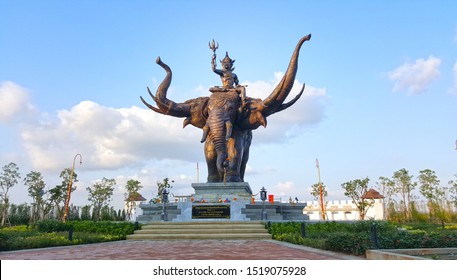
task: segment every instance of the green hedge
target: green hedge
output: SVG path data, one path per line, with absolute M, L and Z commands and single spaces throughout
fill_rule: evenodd
M 425 225 L 424 224 L 401 227 L 392 223 L 381 221 L 360 221 L 355 223 L 335 222 L 321 222 L 312 224 L 307 222 L 305 225 L 305 237 L 302 236 L 301 227 L 301 222 L 272 223 L 268 228 L 274 239 L 316 248 L 356 255 L 363 255 L 366 250 L 374 248 L 371 237 L 371 231 L 374 224 L 376 228 L 378 243 L 380 249 L 395 249 L 457 247 L 457 230 L 451 226 L 445 229 L 435 226 Z
M 74 232 L 84 232 L 104 234 L 108 234 L 120 236 L 125 236 L 129 234 L 132 234 L 135 229 L 135 224 L 128 222 L 121 222 L 99 221 L 72 221 L 65 223 L 55 220 L 44 220 L 37 222 L 34 226 L 38 231 L 47 233 L 54 232 L 68 231 L 72 228 Z
M 122 240 L 126 239 L 126 236 L 133 233 L 136 228 L 135 224 L 128 222 L 107 222 L 103 221 L 99 222 L 91 221 L 73 221 L 66 223 L 54 220 L 43 220 L 31 226 L 21 226 L 7 227 L 0 229 L 0 251 L 25 249 L 82 244 L 111 241 Z M 69 239 L 69 230 L 73 228 L 72 240 Z
M 121 236 L 125 238 L 128 235 L 133 233 L 135 229 L 135 224 L 128 222 L 123 222 L 95 221 L 75 221 L 68 224 L 72 225 L 75 232 L 85 232 L 103 234 L 109 234 L 114 235 Z

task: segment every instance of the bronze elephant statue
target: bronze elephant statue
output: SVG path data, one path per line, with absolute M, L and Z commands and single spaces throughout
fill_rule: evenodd
M 156 108 L 140 97 L 142 102 L 149 108 L 158 113 L 175 117 L 184 118 L 183 127 L 190 124 L 203 130 L 201 142 L 205 142 L 204 151 L 208 169 L 208 182 L 243 182 L 246 166 L 249 156 L 249 150 L 252 139 L 252 131 L 260 126 L 266 127 L 268 116 L 281 111 L 293 105 L 301 96 L 304 90 L 304 84 L 299 94 L 289 102 L 284 103 L 292 88 L 298 67 L 298 57 L 302 44 L 311 38 L 311 34 L 300 39 L 294 51 L 285 75 L 270 95 L 264 100 L 249 97 L 241 98 L 239 94 L 239 88 L 226 88 L 214 87 L 209 90 L 213 93 L 208 97 L 200 97 L 180 103 L 175 103 L 167 98 L 167 91 L 171 83 L 172 77 L 171 69 L 158 57 L 156 61 L 166 72 L 166 76 L 159 86 L 154 96 L 148 87 L 149 94 L 158 106 Z

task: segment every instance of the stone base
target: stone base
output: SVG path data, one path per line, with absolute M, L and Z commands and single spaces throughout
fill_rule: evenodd
M 202 221 L 249 221 L 250 219 L 246 217 L 242 210 L 246 207 L 246 202 L 236 200 L 238 201 L 232 201 L 228 203 L 202 203 L 182 202 L 178 203 L 178 209 L 182 212 L 176 218 L 172 220 L 177 222 Z M 230 214 L 229 216 L 219 217 L 215 216 L 212 218 L 197 218 L 193 217 L 193 206 L 198 207 L 204 207 L 206 206 L 210 207 L 225 206 L 229 208 Z
M 190 196 L 188 201 L 168 203 L 166 207 L 168 221 L 180 222 L 225 221 L 247 221 L 262 220 L 263 205 L 252 203 L 252 191 L 248 182 L 233 182 L 225 183 L 193 183 L 192 186 L 196 192 Z M 297 204 L 293 206 L 282 204 L 274 204 L 266 203 L 265 210 L 267 214 L 267 220 L 272 221 L 295 220 L 309 220 L 308 216 L 303 214 L 303 209 L 307 204 Z M 137 221 L 144 223 L 151 221 L 158 221 L 162 220 L 161 213 L 164 212 L 163 208 L 163 204 L 155 205 L 146 205 L 139 205 L 143 210 L 143 215 L 139 216 Z
M 194 188 L 195 192 L 190 198 L 195 202 L 218 203 L 222 202 L 239 201 L 251 202 L 252 197 L 252 191 L 248 182 L 230 182 L 226 183 L 220 182 L 222 183 L 192 183 L 192 188 Z

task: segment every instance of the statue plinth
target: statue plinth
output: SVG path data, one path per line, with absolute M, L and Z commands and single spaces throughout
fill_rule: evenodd
M 225 183 L 221 182 L 216 182 L 212 183 L 192 183 L 192 188 L 194 188 L 195 192 L 191 197 L 196 201 L 215 202 L 236 200 L 250 202 L 252 198 L 252 191 L 248 182 L 229 182 Z

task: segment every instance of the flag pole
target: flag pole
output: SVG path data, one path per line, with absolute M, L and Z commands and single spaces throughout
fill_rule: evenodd
M 323 188 L 321 180 L 320 172 L 320 168 L 318 159 L 316 159 L 316 165 L 318 172 L 319 186 L 319 190 L 320 202 L 321 208 L 322 220 L 326 220 L 325 206 L 324 203 L 323 192 Z

